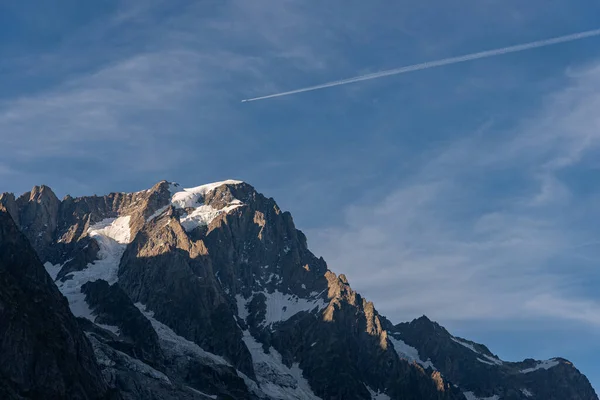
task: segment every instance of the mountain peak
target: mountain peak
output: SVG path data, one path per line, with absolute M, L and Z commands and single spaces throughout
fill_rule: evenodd
M 159 182 L 159 184 L 163 182 L 169 183 L 172 187 L 175 193 L 180 192 L 188 192 L 193 193 L 204 194 L 221 186 L 226 185 L 234 185 L 245 184 L 245 182 L 238 180 L 229 179 L 227 180 L 219 181 L 200 185 L 195 187 L 188 188 L 184 188 L 179 184 L 175 182 L 171 182 L 163 181 Z
M 422 315 L 421 317 L 415 319 L 413 322 L 418 323 L 433 323 L 433 321 L 429 319 L 426 315 Z

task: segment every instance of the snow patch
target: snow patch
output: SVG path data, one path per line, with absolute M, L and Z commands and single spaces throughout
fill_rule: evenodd
M 181 186 L 177 183 L 173 182 L 169 182 L 169 187 L 168 189 L 172 196 L 176 193 L 180 191 L 181 191 Z
M 502 365 L 503 361 L 496 358 L 480 352 L 470 343 L 461 340 L 451 336 L 451 340 L 463 346 L 487 359 L 487 361 L 478 358 L 477 360 L 485 364 L 494 365 Z
M 279 284 L 283 283 L 283 278 L 281 275 L 273 273 L 269 273 L 271 274 L 266 278 L 266 282 L 269 283 L 275 284 Z
M 302 311 L 310 312 L 314 310 L 320 311 L 328 306 L 322 298 L 301 298 L 295 295 L 285 294 L 275 290 L 272 294 L 265 291 L 259 292 L 254 292 L 249 299 L 244 299 L 242 295 L 236 295 L 236 300 L 239 317 L 245 320 L 248 315 L 247 306 L 257 294 L 264 294 L 265 298 L 266 308 L 265 318 L 261 325 L 266 326 L 279 322 L 285 321 Z
M 186 386 L 186 388 L 193 392 L 204 396 L 212 399 L 216 399 L 219 397 L 216 395 L 210 395 L 202 392 L 189 386 Z
M 92 262 L 82 271 L 75 271 L 68 274 L 69 279 L 64 282 L 56 282 L 60 291 L 68 300 L 71 311 L 75 316 L 86 318 L 94 322 L 95 318 L 92 311 L 85 301 L 85 296 L 81 291 L 81 286 L 88 282 L 102 279 L 112 285 L 118 281 L 118 269 L 121 258 L 127 245 L 131 240 L 131 231 L 129 226 L 130 216 L 105 219 L 89 228 L 87 234 L 98 243 L 100 249 L 98 253 L 99 259 Z
M 238 316 L 243 320 L 245 321 L 249 314 L 247 307 L 247 303 L 246 299 L 244 299 L 242 295 L 239 294 L 235 296 L 235 297 L 237 305 Z
M 192 188 L 179 189 L 178 187 L 170 187 L 172 195 L 171 204 L 179 209 L 184 209 L 195 208 L 192 212 L 182 217 L 180 221 L 187 233 L 198 227 L 209 225 L 215 218 L 224 213 L 228 213 L 244 204 L 238 199 L 232 200 L 226 207 L 219 209 L 204 204 L 204 197 L 211 191 L 223 185 L 229 184 L 233 185 L 243 183 L 242 181 L 230 180 L 225 181 L 212 183 Z
M 388 332 L 388 340 L 393 344 L 394 348 L 401 359 L 407 360 L 411 362 L 415 362 L 425 368 L 432 368 L 433 370 L 437 370 L 429 358 L 427 361 L 421 360 L 417 349 L 407 344 L 401 340 L 394 338 L 391 333 Z
M 231 204 L 221 209 L 217 209 L 207 205 L 201 205 L 189 214 L 184 216 L 180 220 L 180 222 L 186 232 L 189 232 L 200 226 L 207 226 L 216 218 L 223 213 L 227 213 L 241 206 L 243 204 L 237 203 L 235 204 Z
M 324 290 L 320 292 L 316 292 L 314 291 L 309 294 L 309 297 L 316 298 L 314 297 L 319 297 L 326 291 L 328 290 L 326 289 L 324 289 Z
M 100 324 L 96 323 L 96 325 L 102 328 L 112 332 L 116 335 L 118 336 L 120 335 L 120 331 L 118 327 L 116 326 L 108 325 L 104 324 Z
M 461 345 L 478 354 L 479 354 L 479 351 L 476 350 L 473 345 L 469 343 L 458 339 L 454 337 L 451 337 L 451 340 Z
M 263 292 L 266 298 L 266 312 L 264 325 L 270 325 L 274 323 L 285 321 L 300 312 L 304 311 L 309 312 L 315 309 L 319 311 L 325 308 L 327 305 L 322 299 L 318 298 L 317 299 L 311 298 L 307 299 L 288 294 L 282 293 L 276 290 L 272 293 Z
M 131 239 L 130 220 L 131 216 L 123 216 L 116 218 L 107 218 L 96 224 L 95 224 L 88 229 L 88 235 L 94 238 L 99 237 L 109 238 L 121 244 L 125 244 L 130 243 Z
M 76 280 L 72 279 L 58 285 L 60 292 L 68 299 L 69 307 L 74 316 L 85 318 L 93 322 L 94 322 L 96 317 L 93 314 L 93 312 L 85 300 L 85 295 L 81 291 L 81 286 L 90 280 Z M 79 284 L 76 282 L 82 282 Z
M 498 400 L 501 398 L 497 395 L 491 396 L 492 397 L 488 397 L 482 398 L 484 397 L 478 397 L 472 392 L 464 392 L 463 394 L 467 400 Z
M 242 181 L 232 180 L 225 180 L 227 181 L 216 182 L 192 188 L 188 188 L 180 189 L 176 186 L 172 186 L 171 192 L 173 195 L 171 202 L 176 208 L 194 208 L 199 205 L 198 201 L 211 191 L 223 185 L 229 184 L 232 185 L 244 183 Z
M 62 268 L 64 264 L 53 264 L 49 262 L 45 262 L 44 266 L 46 270 L 51 277 L 53 281 L 55 281 L 59 272 Z
M 502 365 L 504 362 L 501 360 L 500 360 L 497 358 L 489 356 L 490 355 L 483 354 L 479 353 L 490 362 L 495 365 Z
M 246 385 L 250 391 L 251 392 L 258 397 L 258 398 L 263 399 L 267 398 L 267 396 L 260 388 L 256 382 L 246 375 L 240 371 L 236 370 L 237 374 L 243 379 Z
M 312 391 L 309 384 L 304 377 L 298 363 L 293 363 L 290 369 L 283 363 L 281 355 L 273 348 L 269 348 L 269 354 L 265 353 L 262 346 L 248 331 L 244 331 L 243 340 L 250 352 L 258 382 L 263 392 L 269 397 L 284 400 L 321 400 Z
M 160 322 L 154 318 L 154 312 L 148 311 L 142 303 L 136 303 L 135 305 L 151 323 L 159 338 L 161 343 L 161 348 L 168 354 L 178 356 L 195 356 L 203 359 L 209 364 L 230 365 L 227 361 L 221 357 L 203 350 L 202 348 L 195 343 L 184 338 L 178 335 L 170 328 L 166 325 Z
M 391 398 L 387 395 L 385 393 L 377 392 L 373 391 L 368 385 L 367 388 L 371 395 L 371 399 L 374 400 L 391 400 Z
M 539 361 L 538 362 L 538 363 L 535 367 L 522 370 L 520 372 L 524 374 L 527 373 L 533 372 L 538 370 L 543 369 L 547 370 L 556 366 L 560 364 L 558 360 L 553 359 L 549 359 L 551 360 Z
M 171 385 L 170 379 L 163 373 L 153 368 L 139 360 L 128 355 L 109 346 L 103 345 L 91 334 L 86 334 L 91 343 L 94 350 L 95 356 L 101 366 L 112 367 L 118 364 L 121 365 L 130 370 L 164 382 Z
M 521 389 L 521 392 L 527 397 L 533 397 L 533 393 L 530 390 L 526 389 Z
M 146 219 L 146 222 L 149 222 L 153 220 L 164 213 L 169 207 L 169 205 L 168 205 L 158 209 L 158 210 Z

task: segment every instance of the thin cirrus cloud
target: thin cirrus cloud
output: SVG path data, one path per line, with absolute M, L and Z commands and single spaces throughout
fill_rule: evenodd
M 565 173 L 587 169 L 588 159 L 598 156 L 600 140 L 600 118 L 597 112 L 600 102 L 600 64 L 595 64 L 570 75 L 568 86 L 553 94 L 530 121 L 524 122 L 490 148 L 491 135 L 499 135 L 492 124 L 483 127 L 482 131 L 449 145 L 436 156 L 422 164 L 416 176 L 389 190 L 385 197 L 373 204 L 347 207 L 343 224 L 313 233 L 312 246 L 329 261 L 330 267 L 346 273 L 354 286 L 370 295 L 383 313 L 398 322 L 424 314 L 441 321 L 546 319 L 574 321 L 600 328 L 600 303 L 596 297 L 582 289 L 599 275 L 596 270 L 600 232 L 591 221 L 599 216 L 594 206 L 597 193 L 587 196 L 578 193 L 577 178 L 565 178 Z M 522 183 L 520 190 L 497 187 L 490 191 L 486 180 L 493 182 L 500 174 L 509 174 Z
M 24 135 L 38 135 L 44 146 L 58 143 L 101 140 L 116 141 L 136 140 L 136 126 L 144 125 L 144 120 L 135 120 L 142 113 L 160 112 L 165 114 L 176 109 L 182 102 L 191 97 L 195 88 L 202 87 L 204 96 L 217 96 L 218 92 L 206 85 L 206 71 L 224 61 L 225 56 L 212 58 L 188 51 L 163 51 L 158 53 L 140 54 L 114 64 L 88 75 L 68 80 L 52 91 L 14 101 L 0 112 L 0 127 L 16 133 L 7 140 L 17 146 Z M 69 148 L 62 148 L 65 153 L 71 152 Z

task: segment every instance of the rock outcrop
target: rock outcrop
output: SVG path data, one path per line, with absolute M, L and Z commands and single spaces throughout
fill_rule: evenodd
M 20 232 L 8 212 L 0 208 L 0 399 L 120 399 L 119 393 L 111 392 L 94 357 L 93 349 L 71 312 L 66 301 L 52 281 L 26 237 Z M 38 210 L 39 216 L 33 211 L 27 211 L 20 214 L 27 220 L 27 229 L 39 229 L 44 233 L 49 232 L 52 222 L 48 215 L 55 215 L 57 203 L 40 200 L 49 189 L 37 188 L 30 198 L 35 205 L 27 210 Z M 41 235 L 37 244 L 41 246 L 48 237 Z

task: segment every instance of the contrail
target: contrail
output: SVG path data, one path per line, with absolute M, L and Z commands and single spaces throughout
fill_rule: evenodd
M 479 52 L 466 55 L 448 58 L 436 61 L 432 61 L 403 67 L 359 76 L 289 91 L 258 97 L 242 100 L 242 102 L 249 102 L 284 96 L 311 91 L 358 82 L 363 81 L 432 68 L 474 60 L 523 51 L 593 37 L 600 36 L 600 29 L 587 31 L 518 45 L 498 49 Z

